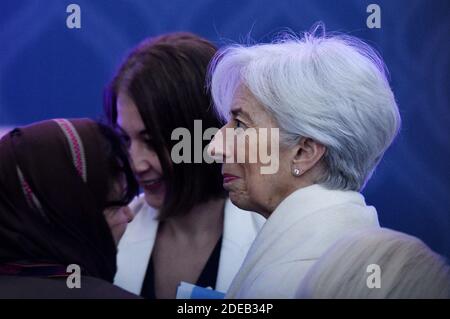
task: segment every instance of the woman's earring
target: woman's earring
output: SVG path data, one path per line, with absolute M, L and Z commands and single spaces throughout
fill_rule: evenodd
M 298 177 L 299 176 L 301 175 L 301 170 L 297 168 L 294 168 L 292 172 L 294 176 Z

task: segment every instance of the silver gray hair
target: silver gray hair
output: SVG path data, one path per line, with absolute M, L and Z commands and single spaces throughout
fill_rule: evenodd
M 392 230 L 375 228 L 351 234 L 341 239 L 322 255 L 305 276 L 296 293 L 296 298 L 363 299 L 383 299 L 450 298 L 450 269 L 444 258 L 435 253 L 416 237 Z M 378 265 L 380 270 L 380 286 L 369 288 L 366 280 L 370 274 L 367 270 L 368 265 Z
M 228 119 L 231 103 L 237 88 L 241 85 L 246 86 L 254 96 L 273 116 L 280 128 L 281 143 L 288 146 L 297 143 L 301 137 L 309 137 L 326 146 L 327 150 L 323 158 L 326 169 L 325 173 L 317 182 L 331 189 L 353 190 L 361 191 L 371 176 L 386 150 L 393 141 L 399 130 L 401 120 L 395 99 L 387 79 L 387 70 L 380 56 L 369 45 L 354 37 L 343 35 L 325 35 L 317 36 L 312 33 L 306 33 L 301 37 L 289 35 L 276 40 L 270 44 L 258 44 L 250 46 L 234 45 L 223 48 L 217 53 L 210 66 L 209 83 L 216 110 L 224 119 Z

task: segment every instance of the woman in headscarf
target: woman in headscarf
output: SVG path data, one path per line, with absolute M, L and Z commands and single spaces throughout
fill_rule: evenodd
M 87 119 L 58 119 L 45 121 L 11 131 L 0 140 L 0 297 L 33 298 L 124 298 L 134 296 L 111 284 L 116 270 L 116 244 L 132 217 L 126 206 L 137 191 L 137 185 L 131 172 L 126 151 L 114 133 L 104 126 Z M 72 273 L 74 269 L 81 269 L 81 288 L 69 288 L 69 282 L 77 282 Z

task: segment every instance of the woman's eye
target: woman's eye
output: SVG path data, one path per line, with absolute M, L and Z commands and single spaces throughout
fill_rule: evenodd
M 246 129 L 246 127 L 240 120 L 236 119 L 235 120 L 236 124 L 236 128 Z

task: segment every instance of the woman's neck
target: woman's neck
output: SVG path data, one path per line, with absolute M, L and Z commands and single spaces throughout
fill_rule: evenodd
M 175 238 L 182 239 L 188 238 L 191 240 L 199 239 L 201 242 L 203 237 L 207 236 L 209 237 L 215 234 L 221 234 L 223 229 L 224 209 L 225 199 L 221 198 L 219 199 L 214 199 L 204 203 L 195 206 L 187 213 L 180 216 L 172 217 L 163 222 L 162 228 Z

